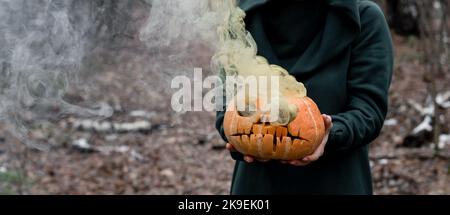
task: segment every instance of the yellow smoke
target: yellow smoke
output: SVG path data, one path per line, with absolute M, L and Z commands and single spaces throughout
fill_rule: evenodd
M 306 96 L 307 92 L 303 84 L 299 82 L 283 68 L 277 65 L 272 65 L 263 57 L 257 55 L 257 46 L 251 34 L 246 30 L 244 20 L 246 13 L 236 6 L 236 1 L 232 0 L 226 1 L 213 1 L 211 7 L 216 8 L 227 9 L 227 14 L 224 15 L 225 19 L 219 26 L 217 30 L 219 37 L 219 41 L 217 51 L 212 59 L 212 64 L 215 69 L 227 76 L 240 76 L 244 78 L 251 76 L 259 77 L 267 77 L 268 80 L 274 80 L 270 77 L 278 77 L 279 83 L 278 93 L 279 97 L 275 98 L 267 98 L 268 94 L 263 94 L 258 91 L 258 98 L 271 101 L 278 100 L 279 106 L 278 117 L 275 117 L 276 120 L 267 120 L 273 124 L 279 124 L 286 125 L 294 119 L 297 111 L 295 106 L 288 103 L 289 99 L 296 97 L 302 98 Z M 246 98 L 247 105 L 255 107 L 258 100 L 255 98 Z

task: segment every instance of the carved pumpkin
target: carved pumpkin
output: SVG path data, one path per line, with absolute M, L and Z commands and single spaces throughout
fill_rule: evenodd
M 286 125 L 271 124 L 266 122 L 261 122 L 262 113 L 257 111 L 252 116 L 243 116 L 236 108 L 235 102 L 230 102 L 226 111 L 224 118 L 224 132 L 230 143 L 234 146 L 236 150 L 243 154 L 252 156 L 256 158 L 263 159 L 290 160 L 300 159 L 313 153 L 320 144 L 325 134 L 325 127 L 323 119 L 317 106 L 311 98 L 306 97 L 291 97 L 287 99 L 290 105 L 295 105 L 296 109 L 296 117 Z

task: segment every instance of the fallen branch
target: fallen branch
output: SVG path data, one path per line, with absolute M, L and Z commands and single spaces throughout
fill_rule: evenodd
M 113 153 L 129 154 L 131 158 L 135 159 L 136 160 L 142 160 L 144 159 L 142 155 L 135 150 L 130 148 L 130 147 L 125 145 L 117 146 L 95 146 L 90 144 L 87 139 L 83 138 L 79 139 L 77 139 L 72 142 L 71 145 L 73 148 L 83 153 L 92 153 L 99 152 L 106 155 L 110 155 Z
M 438 137 L 442 136 L 441 132 L 442 123 L 436 115 L 440 116 L 439 111 L 434 107 L 444 108 L 450 108 L 450 91 L 442 93 L 438 93 L 433 102 L 432 96 L 428 96 L 425 105 L 422 105 L 411 99 L 407 101 L 409 105 L 417 111 L 423 116 L 423 120 L 405 137 L 402 145 L 408 147 L 420 147 L 429 142 L 435 142 L 439 148 L 441 148 L 442 142 Z
M 439 106 L 441 108 L 446 109 L 450 108 L 450 91 L 446 91 L 448 92 L 440 93 L 436 96 L 436 102 Z
M 152 124 L 146 120 L 140 120 L 132 122 L 127 122 L 121 123 L 115 122 L 99 121 L 87 119 L 79 120 L 77 119 L 71 124 L 74 129 L 86 131 L 92 131 L 102 133 L 124 133 L 141 132 L 145 133 L 150 132 L 153 128 Z

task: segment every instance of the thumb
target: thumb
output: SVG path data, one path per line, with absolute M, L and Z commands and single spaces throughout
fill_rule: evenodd
M 324 120 L 325 128 L 326 130 L 330 130 L 332 126 L 332 120 L 331 116 L 324 114 L 322 114 L 323 120 Z

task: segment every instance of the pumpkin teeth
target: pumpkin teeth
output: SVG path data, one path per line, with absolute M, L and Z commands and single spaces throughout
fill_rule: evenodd
M 256 134 L 255 137 L 255 141 L 257 148 L 257 152 L 258 156 L 256 157 L 263 157 L 263 135 L 261 134 Z
M 275 135 L 276 129 L 276 127 L 270 126 L 269 130 L 268 128 L 268 133 L 272 135 Z
M 267 134 L 268 133 L 268 129 L 267 126 L 263 126 L 262 130 L 262 134 Z
M 298 145 L 296 144 L 301 145 L 302 145 L 302 141 L 299 140 L 301 139 L 294 139 L 293 144 L 294 145 Z
M 262 133 L 264 134 L 268 134 L 275 135 L 276 127 L 268 125 L 269 126 L 264 126 L 263 129 Z
M 279 127 L 276 128 L 276 136 L 279 137 L 287 136 L 287 128 L 279 126 Z
M 262 146 L 263 156 L 268 156 L 272 155 L 274 147 L 274 136 L 270 134 L 265 134 L 263 138 L 263 142 Z
M 250 125 L 251 126 L 247 127 L 244 129 L 245 133 L 246 134 L 250 134 L 251 132 L 251 130 L 252 126 Z
M 247 151 L 250 146 L 251 148 L 250 144 L 250 140 L 248 135 L 242 135 L 241 138 L 241 145 L 242 149 L 246 151 L 246 149 Z
M 264 142 L 267 142 L 273 144 L 274 142 L 273 143 L 274 139 L 274 136 L 270 134 L 267 134 L 263 136 L 264 140 Z
M 294 139 L 294 141 L 292 143 L 292 150 L 290 152 L 291 154 L 295 154 L 300 152 L 302 147 L 301 148 L 302 144 L 302 141 L 299 139 Z
M 239 129 L 239 133 L 243 134 L 246 133 L 244 134 L 249 134 L 251 133 L 252 125 L 253 123 L 251 121 L 245 120 L 240 120 Z
M 253 147 L 249 147 L 249 153 L 247 153 L 254 156 L 258 155 L 259 147 L 257 139 L 258 140 L 257 134 L 251 134 L 250 137 L 250 143 L 252 146 Z M 262 140 L 262 135 L 261 138 Z
M 263 126 L 260 124 L 257 124 L 253 125 L 252 133 L 253 132 L 255 134 L 262 134 Z
M 258 124 L 252 124 L 250 129 L 247 125 L 245 128 L 242 127 L 243 123 L 240 123 L 241 126 L 235 134 L 229 136 L 239 136 L 256 134 L 260 134 L 264 137 L 265 135 L 270 134 L 276 137 L 282 138 L 286 137 L 290 137 L 293 141 L 294 139 L 305 140 L 309 141 L 311 140 L 298 136 L 291 135 L 291 133 L 296 133 L 291 129 L 293 128 L 289 128 L 282 126 L 277 126 Z M 291 130 L 291 132 L 288 131 Z
M 289 137 L 286 137 L 282 138 L 282 146 L 283 144 L 285 151 L 284 149 L 283 158 L 286 158 L 289 154 L 290 149 L 292 144 L 291 138 Z
M 276 137 L 276 143 L 273 144 L 273 151 L 275 152 L 279 151 L 277 150 L 281 143 L 280 137 Z
M 272 134 L 263 134 L 259 133 L 257 134 L 253 133 L 249 135 L 242 134 L 242 135 L 230 136 L 230 142 L 234 143 L 235 147 L 240 150 L 247 151 L 249 155 L 252 155 L 258 157 L 265 157 L 276 156 L 282 159 L 289 157 L 291 157 L 295 154 L 301 153 L 301 151 L 307 150 L 304 145 L 307 140 L 302 138 L 286 136 L 276 136 Z M 283 134 L 283 132 L 287 132 L 287 128 L 281 129 L 276 128 L 276 134 Z M 270 129 L 266 128 L 265 129 L 268 133 Z
M 249 136 L 247 135 L 242 135 L 241 138 L 242 138 L 242 142 L 245 144 L 249 144 Z

